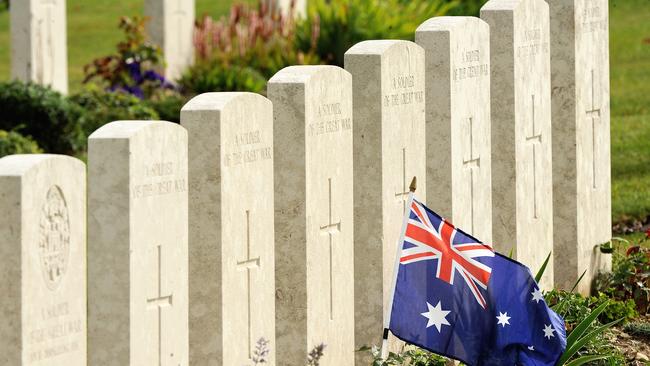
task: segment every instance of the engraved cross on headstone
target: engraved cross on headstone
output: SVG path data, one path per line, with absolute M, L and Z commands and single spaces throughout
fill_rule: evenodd
M 470 173 L 470 189 L 471 228 L 471 232 L 474 233 L 474 170 L 480 169 L 480 155 L 474 155 L 474 150 L 473 145 L 474 141 L 473 136 L 473 118 L 469 116 L 468 120 L 469 128 L 469 157 L 463 159 L 463 164 L 465 168 L 469 169 Z
M 157 293 L 156 297 L 147 300 L 147 309 L 157 311 L 158 323 L 158 332 L 157 330 L 158 338 L 158 365 L 162 366 L 162 312 L 163 308 L 170 307 L 173 305 L 173 294 L 168 295 L 166 296 L 162 295 L 162 265 L 161 246 L 157 245 L 157 270 L 158 274 L 157 281 Z
M 338 222 L 334 222 L 333 218 L 332 209 L 332 180 L 330 177 L 328 180 L 328 203 L 329 205 L 328 222 L 326 225 L 320 227 L 320 231 L 322 235 L 328 235 L 329 243 L 329 278 L 330 316 L 330 320 L 333 320 L 333 236 L 341 232 L 341 224 L 340 219 Z
M 406 148 L 402 148 L 402 174 L 403 172 L 402 184 L 403 186 L 400 192 L 394 194 L 397 199 L 399 203 L 400 200 L 403 205 L 403 209 L 406 210 L 406 205 L 408 198 L 410 192 L 407 185 L 406 176 Z
M 251 270 L 260 268 L 260 257 L 251 258 L 250 220 L 250 211 L 246 210 L 246 259 L 237 262 L 237 269 L 246 271 L 247 279 L 247 299 L 248 339 L 248 358 L 251 359 L 252 355 L 253 339 L 252 330 L 251 291 Z
M 596 122 L 600 121 L 601 111 L 600 107 L 596 107 L 596 100 L 595 95 L 596 91 L 595 84 L 595 78 L 594 71 L 592 68 L 591 75 L 592 82 L 591 85 L 591 107 L 587 108 L 586 113 L 587 118 L 591 119 L 592 125 L 592 168 L 593 188 L 597 189 L 596 169 L 597 165 L 596 158 Z
M 538 218 L 538 200 L 537 177 L 537 146 L 541 145 L 542 139 L 542 132 L 536 133 L 536 124 L 535 101 L 535 95 L 532 95 L 532 129 L 531 134 L 526 136 L 526 142 L 532 144 L 533 166 L 533 201 L 534 207 L 533 212 L 533 216 L 535 219 Z

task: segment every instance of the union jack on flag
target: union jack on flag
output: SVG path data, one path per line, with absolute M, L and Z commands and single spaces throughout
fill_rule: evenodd
M 480 289 L 487 290 L 488 285 L 492 270 L 489 266 L 476 260 L 479 257 L 494 257 L 494 252 L 492 246 L 488 244 L 484 244 L 477 241 L 468 243 L 464 240 L 456 240 L 458 231 L 451 223 L 435 215 L 430 215 L 417 200 L 412 199 L 404 239 L 404 245 L 401 253 L 400 264 L 406 265 L 422 261 L 437 260 L 436 277 L 437 278 L 453 286 L 456 272 L 462 277 L 481 307 L 486 309 L 486 301 Z

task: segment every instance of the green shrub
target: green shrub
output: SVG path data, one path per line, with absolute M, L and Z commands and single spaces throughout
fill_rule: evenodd
M 309 0 L 307 17 L 299 22 L 296 38 L 299 49 L 305 51 L 315 49 L 322 60 L 335 65 L 343 66 L 345 52 L 352 46 L 361 41 L 376 39 L 399 39 L 412 40 L 416 29 L 422 22 L 432 17 L 445 15 L 459 3 L 455 0 Z
M 230 91 L 246 91 L 260 93 L 264 92 L 267 82 L 267 78 L 258 71 L 250 67 L 234 65 L 225 68 L 219 60 L 211 60 L 197 63 L 188 70 L 180 79 L 179 83 L 185 92 L 190 92 L 193 94 L 197 94 L 209 92 Z
M 65 154 L 71 154 L 77 151 L 79 147 L 84 145 L 84 137 L 78 121 L 83 112 L 75 103 L 71 103 L 65 96 L 49 88 L 35 84 L 16 81 L 0 83 L 0 108 L 2 112 L 0 116 L 0 129 L 10 131 L 22 126 L 21 133 L 30 136 L 47 152 Z
M 460 0 L 457 6 L 450 11 L 450 15 L 465 16 L 480 16 L 480 8 L 489 0 Z
M 27 136 L 23 136 L 18 132 L 0 130 L 0 157 L 15 154 L 24 154 L 41 153 L 42 151 L 34 140 Z
M 637 336 L 645 337 L 650 339 L 650 323 L 646 322 L 632 322 L 624 325 L 624 331 L 629 334 Z
M 117 120 L 157 120 L 159 117 L 155 110 L 148 106 L 145 102 L 134 96 L 123 92 L 107 92 L 91 86 L 79 93 L 70 97 L 73 102 L 85 111 L 80 121 L 86 137 L 105 124 Z
M 171 94 L 160 98 L 156 98 L 146 101 L 146 105 L 156 112 L 160 120 L 180 123 L 180 111 L 188 99 L 176 94 Z

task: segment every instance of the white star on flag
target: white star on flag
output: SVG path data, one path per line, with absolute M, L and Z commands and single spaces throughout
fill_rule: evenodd
M 544 300 L 542 292 L 538 289 L 536 289 L 531 293 L 533 297 L 532 300 L 532 301 L 536 301 L 536 303 L 539 303 L 540 300 Z
M 554 334 L 553 334 L 555 331 L 552 325 L 545 325 L 544 330 L 543 328 L 544 336 L 550 340 L 551 337 L 554 337 Z
M 510 325 L 509 320 L 510 319 L 512 318 L 507 315 L 507 312 L 503 313 L 500 312 L 500 315 L 496 317 L 498 320 L 498 325 L 502 325 L 502 327 L 505 327 L 506 325 Z
M 536 350 L 534 348 L 534 346 L 530 346 L 526 348 L 528 348 L 528 350 L 532 351 Z
M 428 322 L 426 328 L 428 328 L 435 325 L 438 331 L 441 332 L 442 325 L 450 325 L 450 323 L 446 320 L 446 316 L 451 312 L 449 311 L 442 310 L 441 305 L 440 300 L 435 307 L 427 302 L 428 311 L 420 314 L 427 318 Z

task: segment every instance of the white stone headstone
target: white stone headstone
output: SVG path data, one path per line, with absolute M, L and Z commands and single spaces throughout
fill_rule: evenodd
M 283 69 L 271 78 L 268 85 L 268 94 L 274 106 L 274 146 L 275 184 L 276 329 L 277 359 L 288 365 L 302 365 L 309 350 L 323 342 L 328 348 L 320 365 L 327 366 L 354 365 L 354 292 L 353 223 L 352 78 L 348 72 L 336 66 L 294 66 Z
M 181 123 L 189 132 L 189 185 L 190 189 L 189 216 L 190 365 L 251 365 L 256 342 L 262 337 L 269 342 L 270 353 L 265 364 L 275 365 L 275 305 L 273 173 L 273 110 L 271 102 L 263 96 L 252 93 L 206 93 L 193 98 L 181 110 Z
M 188 241 L 187 132 L 178 124 L 154 121 L 119 121 L 107 124 L 96 131 L 89 137 L 88 170 L 89 201 L 88 210 L 88 301 L 89 312 L 88 333 L 89 365 L 141 366 L 146 365 L 188 365 Z
M 193 38 L 195 21 L 195 0 L 145 0 L 145 7 L 144 12 L 150 19 L 147 25 L 147 31 L 153 42 L 161 47 L 164 54 L 165 64 L 165 76 L 169 79 L 173 81 L 177 80 L 187 68 L 193 64 L 195 58 Z
M 426 191 L 428 206 L 438 213 L 449 219 L 458 227 L 487 243 L 492 243 L 492 224 L 490 118 L 490 70 L 489 25 L 476 17 L 435 17 L 421 24 L 416 31 L 416 43 L 425 48 L 426 68 L 425 99 L 426 107 L 427 170 Z
M 355 232 L 355 348 L 381 344 L 384 313 L 388 305 L 394 274 L 395 256 L 411 180 L 415 175 L 421 187 L 426 188 L 425 114 L 424 95 L 425 71 L 424 50 L 412 41 L 378 40 L 358 43 L 345 53 L 345 67 L 353 76 L 354 136 L 354 172 Z M 367 354 L 359 352 L 357 356 L 357 364 L 370 365 Z M 426 190 L 422 188 L 417 197 L 426 200 Z
M 65 156 L 64 155 L 13 155 L 0 159 L 0 254 L 0 350 L 0 365 L 79 366 L 86 365 L 86 202 L 86 178 L 85 165 L 77 159 Z
M 21 0 L 11 2 L 10 12 L 11 40 L 11 73 L 13 78 L 27 82 L 32 82 L 43 85 L 50 86 L 54 89 L 65 94 L 68 92 L 66 12 L 66 0 Z
M 550 65 L 550 29 L 547 3 L 543 0 L 489 0 L 481 10 L 481 18 L 490 25 L 491 53 L 492 138 L 493 238 L 495 249 L 504 254 L 513 250 L 515 258 L 537 272 L 553 249 L 551 110 Z M 542 288 L 551 289 L 553 285 L 553 261 L 550 260 L 541 283 Z
M 607 270 L 611 265 L 611 256 L 600 254 L 598 246 L 611 240 L 610 106 L 608 0 L 576 0 L 558 1 L 549 1 L 551 24 L 551 52 L 553 143 L 555 281 L 560 288 L 571 288 L 579 276 L 587 269 L 587 273 L 577 289 L 583 293 L 588 293 L 591 281 L 600 269 Z

